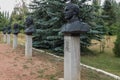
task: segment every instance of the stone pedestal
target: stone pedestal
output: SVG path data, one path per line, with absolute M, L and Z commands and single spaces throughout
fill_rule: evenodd
M 32 57 L 32 35 L 26 35 L 26 39 L 25 48 L 25 57 L 30 58 Z
M 76 36 L 66 35 L 64 37 L 64 80 L 80 80 L 80 36 Z
M 7 35 L 5 34 L 3 34 L 4 39 L 3 37 L 3 40 L 5 44 L 7 41 Z
M 17 41 L 18 43 L 17 36 L 18 35 L 13 35 L 13 48 L 14 50 L 17 46 Z
M 10 43 L 11 38 L 10 40 L 10 34 L 7 34 L 7 44 L 11 44 Z

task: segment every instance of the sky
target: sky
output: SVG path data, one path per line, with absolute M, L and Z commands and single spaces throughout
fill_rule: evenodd
M 11 14 L 15 5 L 18 3 L 20 3 L 18 2 L 22 0 L 0 0 L 0 11 L 3 11 L 1 12 L 5 11 L 9 12 Z M 30 0 L 26 0 L 27 2 L 27 4 L 29 4 Z
M 11 15 L 11 11 L 12 12 L 14 7 L 16 4 L 17 3 L 21 0 L 0 0 L 0 11 L 8 11 Z M 29 4 L 30 0 L 26 0 L 27 2 L 27 4 Z M 118 2 L 120 2 L 120 0 L 115 0 Z M 102 4 L 103 2 L 105 0 L 102 0 Z

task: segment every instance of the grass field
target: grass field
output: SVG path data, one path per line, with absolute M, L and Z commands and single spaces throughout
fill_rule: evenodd
M 113 36 L 115 37 L 111 37 L 111 39 L 108 45 L 107 43 L 104 51 L 105 52 L 100 53 L 100 47 L 99 43 L 97 41 L 98 44 L 93 46 L 90 46 L 89 49 L 92 50 L 93 54 L 91 55 L 86 55 L 81 57 L 81 62 L 88 65 L 98 68 L 99 68 L 112 73 L 117 75 L 120 76 L 120 58 L 115 57 L 115 56 L 112 50 L 113 50 L 115 38 L 117 37 Z M 93 42 L 95 42 L 94 40 Z
M 84 68 L 83 68 L 81 73 L 82 77 L 81 75 L 81 80 L 117 80 L 115 79 L 114 79 L 110 77 L 109 77 L 97 72 Z

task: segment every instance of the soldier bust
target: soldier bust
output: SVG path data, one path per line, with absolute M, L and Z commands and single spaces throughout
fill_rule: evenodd
M 34 25 L 33 24 L 33 20 L 31 16 L 28 16 L 26 19 L 25 23 L 26 25 L 25 30 L 25 34 L 28 35 L 32 35 L 35 31 Z
M 62 28 L 61 32 L 65 34 L 65 33 L 74 34 L 78 34 L 88 32 L 90 29 L 89 25 L 85 23 L 80 21 L 78 17 L 79 13 L 79 9 L 78 5 L 72 3 L 68 3 L 67 5 L 66 3 L 66 6 L 64 10 L 64 14 L 65 18 L 66 19 L 68 23 L 62 26 Z
M 8 25 L 7 30 L 7 34 L 11 34 L 12 30 L 11 31 L 11 27 L 12 26 Z
M 20 32 L 19 27 L 19 26 L 16 22 L 13 27 L 13 34 L 16 35 Z
M 6 34 L 7 32 L 7 27 L 4 26 L 2 30 L 3 34 Z

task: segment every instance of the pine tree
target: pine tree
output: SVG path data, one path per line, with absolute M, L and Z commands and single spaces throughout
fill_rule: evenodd
M 20 27 L 22 30 L 24 23 L 24 21 L 26 17 L 29 12 L 26 4 L 24 0 L 21 0 L 22 3 L 20 4 L 21 3 L 18 4 L 17 2 L 16 6 L 15 6 L 13 11 L 10 17 L 11 25 L 14 25 L 14 23 L 18 23 L 21 27 Z
M 117 38 L 114 44 L 115 44 L 115 46 L 113 50 L 116 57 L 120 57 L 120 28 L 118 31 Z
M 117 34 L 117 38 L 114 44 L 115 45 L 113 50 L 115 55 L 115 56 L 120 57 L 120 25 L 119 20 L 120 22 L 120 15 L 119 17 L 120 13 L 120 3 L 118 3 L 117 6 L 116 10 L 117 12 L 117 21 L 115 26 L 117 26 L 116 29 Z
M 91 41 L 92 39 L 96 40 L 101 41 L 102 38 L 103 40 L 103 36 L 105 31 L 104 24 L 101 12 L 101 7 L 99 2 L 97 1 L 99 0 L 94 0 L 92 5 L 83 4 L 82 2 L 79 3 L 80 9 L 80 19 L 82 19 L 82 21 L 88 23 L 91 27 L 89 28 L 91 28 L 90 32 L 87 33 L 89 34 L 83 35 L 82 34 L 81 41 L 82 47 L 81 45 L 82 49 L 83 50 L 87 48 L 87 47 L 91 45 Z M 86 0 L 82 0 L 84 1 Z
M 64 18 L 63 12 L 65 3 L 61 0 L 33 0 L 32 3 L 31 5 L 30 3 L 30 8 L 32 11 L 32 13 L 31 13 L 34 18 L 35 22 L 35 24 L 37 31 L 35 35 L 34 33 L 33 46 L 37 48 L 49 49 L 54 51 L 61 52 L 63 51 L 63 36 L 60 32 L 62 25 L 66 23 L 65 19 Z M 88 23 L 91 27 L 91 31 L 84 35 L 81 35 L 81 43 L 84 48 L 84 50 L 88 46 L 90 45 L 91 39 L 95 39 L 100 40 L 103 33 L 103 28 L 101 18 L 98 20 L 96 19 L 99 18 L 96 10 L 99 8 L 91 5 L 86 4 L 84 3 L 88 0 L 83 0 L 79 1 L 75 0 L 75 1 L 73 0 L 74 3 L 79 5 L 80 9 L 80 15 L 79 17 L 81 21 Z M 93 21 L 97 21 L 98 22 L 95 22 Z M 98 25 L 97 23 L 98 23 L 100 24 Z
M 112 34 L 116 33 L 116 30 L 114 30 L 114 26 L 113 26 L 116 22 L 116 11 L 115 7 L 117 4 L 115 0 L 105 0 L 103 8 L 103 13 L 101 13 L 105 16 L 104 19 L 105 25 L 107 30 L 107 34 Z
M 6 12 L 0 12 L 0 30 L 2 30 L 4 26 L 6 26 L 8 24 L 9 20 L 9 15 L 8 14 L 10 13 Z
M 37 31 L 36 29 L 36 34 L 34 35 L 35 37 L 34 36 L 33 46 L 39 48 L 49 49 L 60 52 L 63 51 L 63 37 L 60 37 L 63 35 L 59 35 L 59 32 L 61 27 L 65 21 L 63 18 L 63 10 L 64 2 L 63 2 L 59 0 L 35 0 L 32 2 L 34 3 L 30 5 L 30 8 L 33 9 L 34 13 L 33 11 L 33 16 L 35 20 L 36 23 L 35 24 Z

